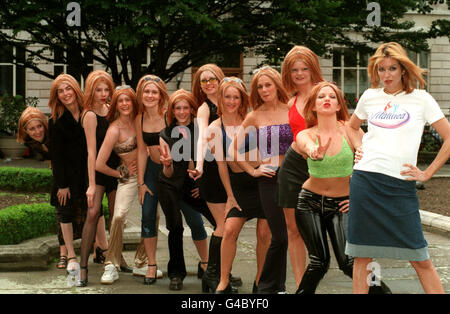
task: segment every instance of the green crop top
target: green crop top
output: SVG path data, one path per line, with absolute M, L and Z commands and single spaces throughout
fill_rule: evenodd
M 353 165 L 353 153 L 344 136 L 343 137 L 343 141 L 341 149 L 339 153 L 333 156 L 325 155 L 322 160 L 313 160 L 309 158 L 307 160 L 308 167 L 310 175 L 317 178 L 322 178 L 345 177 L 352 175 Z

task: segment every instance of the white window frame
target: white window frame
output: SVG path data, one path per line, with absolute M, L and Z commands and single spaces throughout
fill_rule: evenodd
M 17 94 L 17 65 L 13 63 L 9 62 L 0 62 L 0 67 L 3 66 L 12 66 L 12 84 L 13 82 L 12 89 L 12 96 L 16 96 Z M 25 94 L 26 94 L 27 88 L 27 72 L 25 69 L 24 88 Z M 16 55 L 16 48 L 17 47 L 13 46 L 13 49 L 12 53 L 14 58 Z M 23 95 L 21 96 L 26 97 L 26 95 Z

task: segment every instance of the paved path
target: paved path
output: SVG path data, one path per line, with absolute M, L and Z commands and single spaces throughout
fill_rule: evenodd
M 188 275 L 184 281 L 184 289 L 179 292 L 168 291 L 169 279 L 165 276 L 152 286 L 144 286 L 141 278 L 126 274 L 120 274 L 120 280 L 111 286 L 100 285 L 100 279 L 102 272 L 102 266 L 92 263 L 92 257 L 89 264 L 89 286 L 85 288 L 79 288 L 67 287 L 65 271 L 56 269 L 54 262 L 44 271 L 34 271 L 0 272 L 0 294 L 15 293 L 37 294 L 42 293 L 74 294 L 95 293 L 118 294 L 201 294 L 201 281 L 196 277 L 197 266 L 199 259 L 189 233 L 186 229 L 184 241 L 186 265 L 187 265 Z M 243 280 L 243 286 L 239 289 L 239 293 L 251 293 L 255 272 L 256 263 L 254 254 L 256 242 L 255 235 L 256 225 L 255 221 L 250 221 L 244 227 L 238 241 L 238 249 L 235 261 L 233 265 L 233 274 L 240 276 Z M 381 275 L 394 293 L 411 294 L 419 294 L 424 293 L 415 272 L 408 262 L 382 259 L 377 261 L 380 265 Z M 439 274 L 446 293 L 450 293 L 450 237 L 425 231 L 425 236 L 428 242 L 431 258 Z M 317 293 L 322 294 L 339 294 L 352 292 L 352 282 L 338 268 L 333 254 L 330 269 L 320 284 Z M 165 272 L 168 259 L 167 230 L 163 227 L 165 224 L 164 217 L 161 213 L 160 230 L 158 241 L 157 258 L 159 268 Z M 130 215 L 129 223 L 125 233 L 137 242 L 139 238 L 140 214 L 136 208 Z M 296 287 L 289 261 L 286 285 L 288 293 L 295 293 Z M 35 166 L 35 161 L 15 161 L 3 164 L 25 166 L 30 165 Z M 134 251 L 125 251 L 124 255 L 129 265 L 133 265 Z M 450 177 L 450 166 L 446 165 L 439 173 Z M 45 167 L 41 162 L 38 166 Z M 211 232 L 209 226 L 207 231 Z

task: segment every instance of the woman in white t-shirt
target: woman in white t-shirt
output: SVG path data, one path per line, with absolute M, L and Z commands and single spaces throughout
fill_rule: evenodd
M 434 98 L 424 90 L 415 88 L 417 83 L 424 88 L 423 71 L 410 60 L 401 45 L 391 42 L 380 46 L 369 61 L 368 72 L 372 86 L 361 97 L 350 121 L 348 129 L 353 145 L 363 151 L 362 159 L 355 165 L 350 186 L 350 204 L 346 254 L 354 257 L 353 284 L 354 293 L 367 293 L 371 281 L 366 278 L 372 278 L 367 269 L 368 264 L 375 258 L 386 258 L 408 260 L 416 271 L 426 293 L 443 293 L 442 284 L 428 254 L 427 242 L 424 238 L 419 213 L 419 204 L 415 187 L 415 181 L 427 181 L 448 160 L 450 152 L 450 125 Z M 416 167 L 417 155 L 425 122 L 431 124 L 443 139 L 444 143 L 434 161 L 423 171 Z M 368 121 L 368 131 L 361 141 L 358 136 L 358 130 L 364 119 Z

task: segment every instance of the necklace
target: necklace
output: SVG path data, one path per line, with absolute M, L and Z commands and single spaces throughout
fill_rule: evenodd
M 392 93 L 388 92 L 385 90 L 384 91 L 385 93 L 390 95 L 395 96 L 400 93 L 403 92 L 403 89 L 401 89 Z

